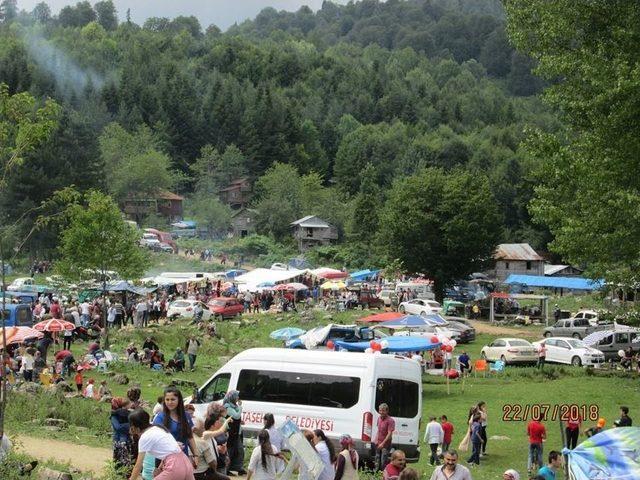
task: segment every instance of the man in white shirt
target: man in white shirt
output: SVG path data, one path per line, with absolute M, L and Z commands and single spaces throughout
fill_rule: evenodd
M 430 461 L 430 465 L 438 465 L 440 464 L 437 452 L 438 447 L 444 438 L 444 431 L 440 423 L 437 421 L 435 416 L 431 416 L 426 428 L 424 439 L 425 443 L 429 444 L 431 452 Z
M 88 326 L 90 322 L 90 305 L 86 300 L 80 304 L 80 309 L 81 321 L 83 326 Z

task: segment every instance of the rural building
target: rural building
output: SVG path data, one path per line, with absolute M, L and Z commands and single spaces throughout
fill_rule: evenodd
M 583 270 L 578 268 L 571 265 L 558 265 L 544 264 L 544 276 L 563 277 L 577 277 L 582 276 Z
M 124 211 L 127 216 L 138 223 L 145 217 L 151 214 L 155 214 L 166 218 L 171 222 L 182 220 L 183 210 L 183 197 L 174 193 L 164 190 L 158 190 L 155 195 L 148 195 L 142 196 L 139 194 L 130 193 L 124 203 Z
M 336 240 L 338 237 L 337 229 L 325 221 L 316 216 L 310 215 L 291 223 L 294 239 L 297 241 L 299 250 L 303 252 L 313 247 L 321 245 L 326 245 L 330 244 L 331 240 Z
M 520 243 L 516 244 L 499 244 L 494 254 L 495 266 L 494 276 L 498 281 L 503 282 L 510 274 L 539 275 L 544 275 L 544 259 L 539 255 L 535 251 L 528 243 Z
M 232 213 L 231 226 L 231 232 L 233 237 L 243 238 L 255 232 L 255 217 L 256 211 L 248 208 L 242 208 Z
M 226 187 L 219 190 L 219 197 L 221 202 L 227 205 L 234 210 L 239 210 L 248 206 L 252 196 L 252 188 L 251 183 L 247 177 L 234 180 Z

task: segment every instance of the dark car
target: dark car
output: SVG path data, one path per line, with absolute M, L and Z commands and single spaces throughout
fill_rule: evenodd
M 384 300 L 378 297 L 374 291 L 370 290 L 361 290 L 358 295 L 358 304 L 362 309 L 370 308 L 374 308 L 379 309 L 384 308 L 385 304 Z
M 445 317 L 447 321 L 447 327 L 455 331 L 459 332 L 460 336 L 458 342 L 461 343 L 470 343 L 476 339 L 476 330 L 466 319 L 458 317 Z

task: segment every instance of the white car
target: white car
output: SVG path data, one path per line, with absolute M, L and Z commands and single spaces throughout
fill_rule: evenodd
M 209 320 L 212 314 L 207 306 L 203 302 L 195 300 L 187 300 L 179 299 L 181 300 L 176 300 L 170 303 L 167 310 L 167 318 L 181 317 L 189 319 L 194 319 L 194 306 L 199 303 L 203 310 L 202 320 L 205 321 Z
M 275 263 L 271 265 L 270 269 L 273 270 L 284 271 L 289 270 L 289 269 L 288 265 L 281 263 Z
M 598 314 L 596 311 L 592 310 L 581 310 L 577 312 L 573 318 L 587 319 L 592 326 L 597 326 L 598 318 Z
M 396 296 L 396 300 L 397 302 L 397 295 L 396 295 L 394 290 L 392 289 L 382 289 L 377 295 L 384 303 L 387 307 L 391 306 L 392 302 L 391 299 L 392 295 Z
M 147 233 L 145 233 L 140 240 L 140 246 L 150 248 L 152 248 L 156 246 L 159 246 L 161 242 L 155 234 Z
M 460 337 L 460 332 L 455 330 L 444 327 L 436 326 L 430 326 L 418 329 L 402 330 L 394 333 L 393 336 L 419 336 L 423 337 L 430 338 L 435 334 L 441 338 L 446 337 L 458 341 Z
M 603 352 L 594 348 L 589 347 L 581 340 L 572 338 L 558 337 L 552 337 L 532 343 L 538 350 L 541 344 L 546 345 L 546 354 L 545 361 L 550 362 L 568 364 L 575 366 L 589 365 L 591 366 L 601 364 L 605 362 L 605 357 Z
M 22 278 L 17 278 L 13 280 L 11 284 L 7 286 L 7 291 L 20 291 L 28 287 L 32 287 L 36 284 L 33 279 L 29 277 L 20 277 Z
M 430 300 L 417 298 L 413 300 L 402 302 L 399 306 L 399 311 L 402 313 L 413 314 L 425 316 L 436 313 L 441 314 L 443 312 L 441 304 L 434 300 Z
M 502 360 L 505 364 L 516 363 L 533 363 L 537 362 L 538 355 L 535 346 L 528 341 L 523 339 L 511 338 L 498 338 L 489 344 L 483 347 L 481 351 L 481 357 L 488 361 L 493 361 Z

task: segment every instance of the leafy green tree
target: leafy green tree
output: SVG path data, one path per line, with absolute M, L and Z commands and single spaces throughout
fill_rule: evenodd
M 104 1 L 97 2 L 94 6 L 95 11 L 97 16 L 97 21 L 105 30 L 109 31 L 117 29 L 118 23 L 117 14 L 115 6 L 111 0 L 102 0 Z
M 378 212 L 380 208 L 382 195 L 379 187 L 376 182 L 377 176 L 374 167 L 368 163 L 362 172 L 360 189 L 354 201 L 353 217 L 352 222 L 352 233 L 355 238 L 366 243 L 372 242 L 379 227 L 379 223 Z
M 248 174 L 247 165 L 247 160 L 238 147 L 234 145 L 229 145 L 221 155 L 212 145 L 205 145 L 201 150 L 200 156 L 191 167 L 194 177 L 196 189 L 199 195 L 207 195 L 205 196 L 217 195 L 218 190 L 228 185 L 232 180 L 246 176 Z
M 640 125 L 637 113 L 637 93 L 640 81 L 633 71 L 640 58 L 637 43 L 640 37 L 640 5 L 635 2 L 615 1 L 600 3 L 573 3 L 567 0 L 553 2 L 508 0 L 505 4 L 508 15 L 508 32 L 517 48 L 530 55 L 538 62 L 537 73 L 554 82 L 545 93 L 545 98 L 561 112 L 568 130 L 555 135 L 540 131 L 530 132 L 527 148 L 533 158 L 544 163 L 536 179 L 539 183 L 531 207 L 534 218 L 548 226 L 555 238 L 549 246 L 568 262 L 587 265 L 589 274 L 596 278 L 635 283 L 640 273 L 640 222 L 635 214 L 640 208 L 640 180 L 636 174 L 640 154 L 640 139 L 636 133 Z
M 52 13 L 51 15 L 51 10 L 48 4 L 44 2 L 40 2 L 33 8 L 32 15 L 35 21 L 43 24 L 47 24 L 51 19 Z
M 14 20 L 17 16 L 18 12 L 17 4 L 17 0 L 3 0 L 0 3 L 0 19 L 3 23 L 7 24 Z
M 194 195 L 187 200 L 186 210 L 191 218 L 193 218 L 198 222 L 199 226 L 204 227 L 207 231 L 209 238 L 214 239 L 227 233 L 231 224 L 232 212 L 230 208 L 222 203 L 215 197 L 211 198 L 201 194 L 201 192 L 196 191 Z
M 446 285 L 483 267 L 491 255 L 500 237 L 500 218 L 497 207 L 486 178 L 459 171 L 446 173 L 438 169 L 427 169 L 421 173 L 395 182 L 388 193 L 387 200 L 380 214 L 380 227 L 378 233 L 378 240 L 389 259 L 398 259 L 409 272 L 423 273 L 433 280 L 436 294 L 440 299 Z

